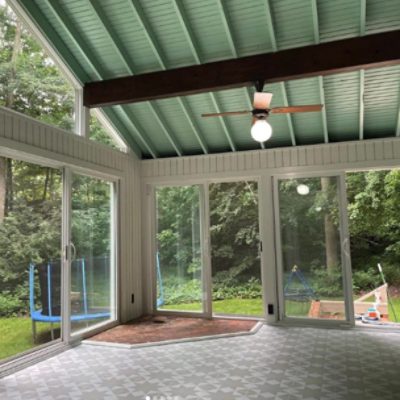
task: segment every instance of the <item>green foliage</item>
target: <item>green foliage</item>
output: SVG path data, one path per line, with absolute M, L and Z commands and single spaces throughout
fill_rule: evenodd
M 324 268 L 319 267 L 312 270 L 312 278 L 311 285 L 315 292 L 318 297 L 344 297 L 343 288 L 343 279 L 341 269 L 337 267 L 329 272 Z
M 213 300 L 236 299 L 256 299 L 262 297 L 262 288 L 261 281 L 255 277 L 251 277 L 247 282 L 242 283 L 238 283 L 234 286 L 226 282 L 222 279 L 214 283 L 213 288 Z
M 395 286 L 400 286 L 400 171 L 395 169 L 390 171 L 373 171 L 348 174 L 346 179 L 349 202 L 349 212 L 351 243 L 351 248 L 354 285 L 358 290 L 366 290 L 382 283 L 378 276 L 377 263 L 382 263 L 384 273 L 389 284 Z
M 303 273 L 308 273 L 317 267 L 326 269 L 326 242 L 325 231 L 326 217 L 330 218 L 337 231 L 338 227 L 338 207 L 337 184 L 333 178 L 328 181 L 329 185 L 323 186 L 323 180 L 328 178 L 315 178 L 289 179 L 279 181 L 279 207 L 282 244 L 282 255 L 284 271 L 291 271 L 294 265 L 298 266 Z M 300 195 L 297 191 L 297 187 L 301 184 L 308 186 L 310 192 L 306 195 Z
M 119 148 L 118 147 L 108 133 L 99 122 L 95 116 L 91 116 L 90 120 L 89 131 L 89 137 L 90 139 L 95 141 L 109 146 L 115 149 Z
M 201 254 L 199 220 L 199 191 L 197 186 L 183 186 L 181 187 L 165 187 L 157 189 L 157 217 L 158 229 L 157 238 L 160 261 L 163 276 L 175 275 L 176 273 L 182 274 L 188 279 L 192 279 L 195 275 L 199 273 L 201 262 Z
M 0 104 L 48 123 L 56 125 L 69 130 L 73 128 L 73 111 L 74 93 L 72 88 L 60 74 L 57 67 L 22 25 L 7 5 L 4 7 L 0 6 Z
M 369 291 L 375 288 L 381 284 L 380 277 L 378 274 L 377 269 L 371 268 L 365 271 L 363 270 L 353 271 L 353 288 L 355 292 Z
M 3 7 L 0 3 L 0 106 L 4 106 L 50 124 L 70 131 L 74 130 L 74 89 L 62 75 L 58 68 L 43 50 L 40 45 L 23 26 L 7 4 Z M 89 136 L 91 139 L 115 148 L 117 147 L 110 136 L 100 124 L 94 116 L 90 120 L 90 132 Z
M 13 291 L 13 292 L 4 289 L 0 295 L 0 317 L 5 317 L 16 316 L 22 312 L 20 311 L 26 309 L 27 301 L 19 296 Z M 26 292 L 26 288 L 21 288 L 19 285 L 16 289 L 17 293 Z
M 236 299 L 256 299 L 262 297 L 259 251 L 258 202 L 258 191 L 257 182 L 242 182 L 220 183 L 210 185 L 210 224 L 213 285 L 213 300 Z
M 174 277 L 170 277 L 164 280 L 164 287 L 165 305 L 174 304 L 189 303 L 198 302 L 201 298 L 202 294 L 201 281 L 197 279 L 184 280 Z

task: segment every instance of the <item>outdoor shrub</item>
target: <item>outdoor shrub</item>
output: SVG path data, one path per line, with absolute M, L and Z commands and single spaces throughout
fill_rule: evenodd
M 165 279 L 163 283 L 164 291 L 164 299 L 166 305 L 175 304 L 179 304 L 197 302 L 201 301 L 202 290 L 201 283 L 200 279 L 195 279 L 187 280 L 176 278 L 169 278 L 171 277 Z
M 382 267 L 384 275 L 386 280 L 390 287 L 391 286 L 400 287 L 400 264 L 394 265 L 396 264 L 382 264 Z M 383 283 L 380 279 L 379 286 Z
M 19 315 L 22 313 L 27 312 L 27 302 L 23 299 L 19 298 L 15 295 L 7 291 L 0 294 L 0 317 L 10 317 Z
M 339 267 L 327 272 L 326 268 L 321 267 L 317 269 L 314 269 L 312 275 L 313 275 L 312 286 L 316 293 L 320 296 L 326 296 L 331 297 L 340 296 L 343 294 L 342 281 L 342 273 Z
M 236 283 L 232 286 L 224 282 L 220 282 L 214 283 L 213 288 L 213 299 L 216 300 L 230 299 L 235 298 L 247 299 L 262 298 L 262 287 L 261 282 L 258 278 L 251 277 L 247 282 L 241 283 Z
M 353 289 L 357 292 L 362 292 L 371 290 L 375 288 L 381 284 L 377 269 L 370 268 L 366 271 L 353 271 Z

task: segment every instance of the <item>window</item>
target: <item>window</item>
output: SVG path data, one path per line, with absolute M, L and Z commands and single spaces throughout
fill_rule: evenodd
M 73 116 L 74 112 L 74 90 L 62 75 L 50 57 L 45 53 L 40 45 L 25 28 L 6 2 L 0 0 L 0 106 L 4 106 L 42 121 L 70 131 L 74 130 Z
M 73 86 L 63 75 L 58 67 L 46 53 L 40 44 L 23 25 L 6 1 L 0 0 L 0 105 L 71 132 L 75 132 L 75 91 Z M 105 126 L 104 121 L 99 121 L 98 117 L 91 112 L 89 131 L 89 139 L 117 148 L 125 149 L 125 145 L 116 132 L 111 133 L 109 128 Z

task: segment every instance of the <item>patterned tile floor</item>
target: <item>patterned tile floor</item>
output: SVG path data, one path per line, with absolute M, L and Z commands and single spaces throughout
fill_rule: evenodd
M 355 330 L 349 331 L 307 328 L 283 328 L 264 326 L 254 335 L 166 345 L 128 350 L 124 349 L 82 345 L 0 380 L 0 399 L 48 400 L 59 399 L 126 399 L 159 400 L 209 399 L 222 400 L 244 399 L 309 400 L 393 400 L 400 399 L 400 334 Z

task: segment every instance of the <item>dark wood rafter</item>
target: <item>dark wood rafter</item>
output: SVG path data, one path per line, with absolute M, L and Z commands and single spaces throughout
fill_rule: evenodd
M 364 69 L 396 65 L 400 63 L 400 48 L 392 43 L 400 43 L 400 30 L 387 32 L 286 50 L 270 53 L 174 69 L 139 75 L 87 83 L 84 88 L 84 104 L 88 107 L 99 107 L 179 96 L 237 87 L 250 86 L 257 80 L 263 80 L 267 83 L 271 83 L 296 79 Z

